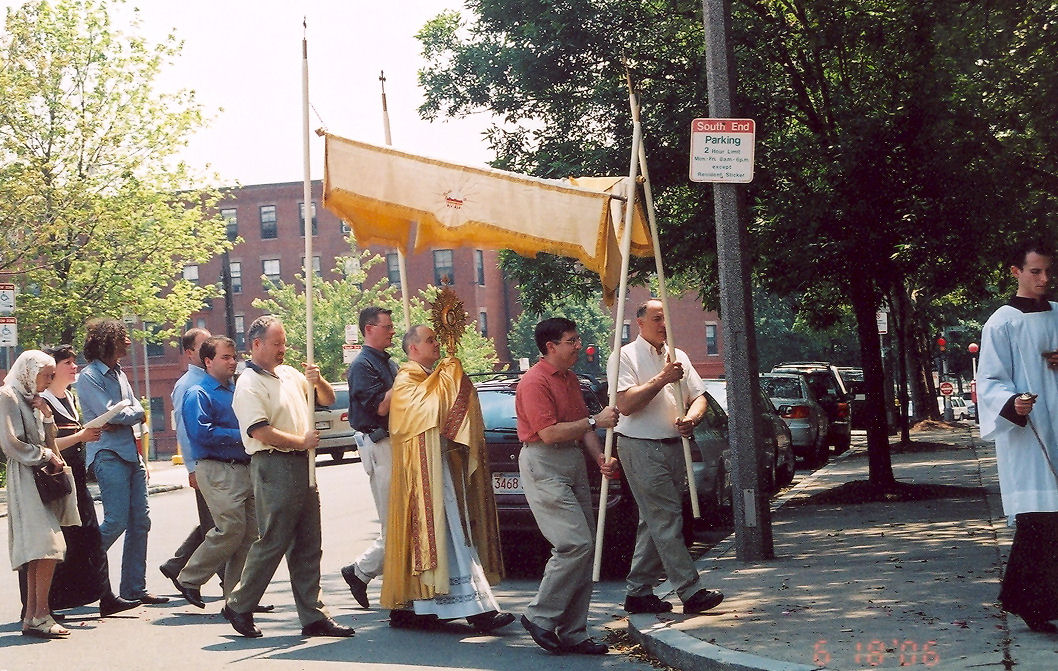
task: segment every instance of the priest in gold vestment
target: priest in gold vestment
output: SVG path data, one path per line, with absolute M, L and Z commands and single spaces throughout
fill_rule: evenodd
M 389 416 L 393 463 L 381 600 L 383 607 L 391 608 L 392 627 L 424 627 L 439 620 L 465 618 L 479 632 L 490 632 L 513 622 L 515 616 L 500 611 L 490 586 L 503 577 L 496 509 L 492 489 L 480 407 L 475 388 L 453 355 L 438 362 L 441 350 L 432 328 L 418 324 L 407 331 L 402 344 L 410 360 L 399 368 L 392 390 Z

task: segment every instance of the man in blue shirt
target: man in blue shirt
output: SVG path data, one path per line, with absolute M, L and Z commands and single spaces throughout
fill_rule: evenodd
M 368 608 L 367 583 L 383 573 L 385 534 L 392 465 L 391 445 L 388 428 L 391 393 L 397 367 L 385 350 L 391 345 L 395 331 L 390 310 L 372 305 L 359 313 L 359 328 L 364 337 L 364 347 L 350 366 L 348 374 L 349 404 L 349 423 L 358 433 L 359 454 L 369 480 L 380 522 L 380 533 L 373 543 L 353 563 L 341 568 L 341 574 L 349 586 L 352 594 L 361 607 Z
M 201 366 L 199 351 L 202 343 L 212 335 L 208 330 L 201 328 L 192 328 L 181 337 L 181 345 L 188 363 L 187 370 L 174 385 L 171 396 L 174 426 L 178 442 L 189 476 L 189 484 L 195 491 L 199 524 L 191 531 L 172 557 L 159 566 L 159 570 L 179 589 L 177 578 L 193 553 L 202 543 L 207 532 L 215 526 L 207 505 L 198 486 L 195 471 L 195 461 L 192 457 L 187 433 L 183 423 L 182 406 L 185 395 L 190 388 L 207 378 L 207 373 Z M 218 572 L 223 582 L 223 571 Z
M 223 336 L 212 336 L 203 342 L 199 351 L 207 376 L 184 394 L 181 412 L 183 426 L 189 438 L 190 457 L 195 461 L 198 490 L 204 498 L 216 525 L 208 531 L 202 544 L 196 549 L 179 575 L 176 584 L 189 603 L 200 608 L 206 608 L 199 589 L 222 564 L 228 579 L 222 584 L 226 599 L 241 574 L 249 547 L 258 537 L 253 490 L 249 469 L 250 459 L 244 448 L 237 419 L 232 406 L 234 387 L 232 380 L 238 364 L 234 340 Z
M 150 526 L 145 467 L 137 448 L 133 427 L 143 421 L 145 414 L 118 362 L 127 353 L 131 344 L 123 322 L 111 319 L 89 321 L 83 355 L 89 362 L 81 372 L 76 383 L 83 421 L 87 422 L 105 413 L 109 407 L 123 400 L 131 403 L 115 415 L 106 424 L 99 440 L 87 444 L 86 455 L 87 466 L 92 469 L 99 485 L 104 511 L 104 518 L 100 526 L 103 549 L 108 549 L 124 532 L 125 536 L 121 565 L 120 597 L 148 604 L 165 603 L 169 599 L 148 593 L 146 589 L 146 560 L 147 538 Z

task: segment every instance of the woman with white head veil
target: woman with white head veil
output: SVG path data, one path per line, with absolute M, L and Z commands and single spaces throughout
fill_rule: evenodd
M 69 630 L 56 623 L 49 611 L 48 597 L 55 565 L 64 558 L 66 548 L 59 521 L 66 502 L 62 499 L 46 504 L 42 501 L 35 484 L 33 469 L 46 464 L 50 473 L 60 472 L 65 465 L 54 443 L 55 428 L 50 405 L 39 395 L 51 383 L 55 370 L 55 359 L 38 350 L 27 350 L 20 355 L 12 366 L 0 391 L 0 446 L 7 458 L 9 549 L 12 568 L 16 571 L 25 564 L 27 576 L 27 603 L 21 634 L 43 638 L 57 638 L 69 635 Z

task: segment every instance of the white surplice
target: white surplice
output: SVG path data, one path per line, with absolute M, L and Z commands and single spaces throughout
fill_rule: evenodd
M 1058 350 L 1058 303 L 1051 302 L 1051 311 L 1024 312 L 1010 305 L 1001 306 L 987 321 L 982 332 L 979 367 L 977 373 L 977 405 L 983 439 L 995 441 L 1004 512 L 1012 522 L 1015 514 L 1026 512 L 1058 511 L 1058 485 L 1030 425 L 1022 427 L 1001 416 L 1000 412 L 1014 394 L 1027 393 L 1039 394 L 1034 407 L 1028 416 L 1054 463 L 1058 467 L 1058 372 L 1047 367 L 1043 352 Z

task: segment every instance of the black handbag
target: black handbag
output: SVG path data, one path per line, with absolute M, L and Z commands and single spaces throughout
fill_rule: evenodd
M 38 492 L 43 503 L 49 503 L 62 498 L 72 493 L 72 488 L 70 480 L 62 469 L 56 474 L 48 473 L 46 464 L 33 468 L 34 479 Z

